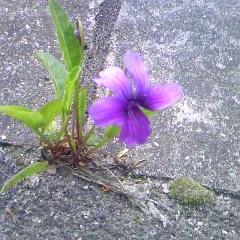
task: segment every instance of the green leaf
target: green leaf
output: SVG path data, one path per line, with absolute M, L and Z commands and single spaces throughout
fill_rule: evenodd
M 104 135 L 102 139 L 97 143 L 95 148 L 97 149 L 102 147 L 108 143 L 112 138 L 118 135 L 120 130 L 119 127 L 111 126 L 109 127 L 107 127 L 104 133 Z
M 71 105 L 73 96 L 74 88 L 76 85 L 78 81 L 77 81 L 79 77 L 81 68 L 79 67 L 75 67 L 68 73 L 67 77 L 65 90 L 63 99 L 63 103 L 62 107 L 64 114 L 68 115 L 70 110 Z
M 42 52 L 38 52 L 37 54 L 36 52 L 36 56 L 39 61 L 47 70 L 54 85 L 54 89 L 56 98 L 62 98 L 64 93 L 66 79 L 67 71 L 64 64 L 63 64 L 51 54 Z
M 54 0 L 49 0 L 49 6 L 51 13 L 52 19 L 55 29 L 58 40 L 65 64 L 66 64 L 68 71 L 69 71 L 76 66 L 81 66 L 83 59 L 83 50 L 78 39 L 77 38 L 74 32 L 74 28 L 71 24 L 67 15 L 61 6 Z
M 86 89 L 82 89 L 84 88 L 80 89 L 79 98 L 79 120 L 81 125 L 85 124 L 84 123 L 86 110 L 86 103 L 87 99 L 86 98 L 87 93 Z
M 146 116 L 148 117 L 152 117 L 153 116 L 155 112 L 149 110 L 144 108 L 141 108 L 141 109 Z
M 56 121 L 52 121 L 46 129 L 45 128 L 44 134 L 44 138 L 48 140 L 52 143 L 54 143 L 59 140 L 60 136 L 59 135 L 58 127 Z
M 24 180 L 28 177 L 32 176 L 33 175 L 47 170 L 48 166 L 48 162 L 46 161 L 42 161 L 44 162 L 37 162 L 29 166 L 22 170 L 5 182 L 0 192 L 0 194 L 2 194 L 12 187 L 13 187 Z
M 120 130 L 119 127 L 113 126 L 109 126 L 111 127 L 107 127 L 104 134 L 104 137 L 110 139 L 118 135 Z
M 1 112 L 23 123 L 28 127 L 34 130 L 36 130 L 43 125 L 44 121 L 44 119 L 41 113 L 32 111 L 24 107 L 20 106 L 0 106 L 0 112 Z
M 43 117 L 44 121 L 43 125 L 40 127 L 44 129 L 48 127 L 55 118 L 55 117 L 61 113 L 62 107 L 62 100 L 53 100 L 44 105 L 39 109 L 39 113 L 41 113 Z
M 93 125 L 87 132 L 84 137 L 84 143 L 86 143 L 86 145 L 94 145 L 94 147 L 97 143 L 98 142 L 97 137 L 95 133 L 95 128 Z
M 4 113 L 4 114 L 13 118 L 23 123 L 28 127 L 32 129 L 36 132 L 39 128 L 45 129 L 54 119 L 61 111 L 62 109 L 62 101 L 60 100 L 53 100 L 44 105 L 37 111 L 33 111 L 21 106 L 0 106 L 0 112 Z
M 97 134 L 92 133 L 88 138 L 86 144 L 86 145 L 91 146 L 96 146 L 98 144 L 99 140 L 96 135 Z

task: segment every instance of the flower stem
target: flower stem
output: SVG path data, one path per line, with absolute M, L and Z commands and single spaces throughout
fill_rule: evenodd
M 75 118 L 76 114 L 75 110 L 73 110 L 72 117 L 72 131 L 71 129 L 72 133 L 72 137 L 74 140 L 75 136 L 75 124 L 76 116 Z
M 74 143 L 73 139 L 70 138 L 67 127 L 64 129 L 65 135 L 66 137 L 70 147 L 71 147 L 73 151 L 76 151 L 75 141 Z
M 90 129 L 83 138 L 82 141 L 81 145 L 79 146 L 78 153 L 79 154 L 82 152 L 87 144 L 87 142 L 91 136 L 94 132 L 95 128 L 95 126 L 92 126 Z
M 74 108 L 75 114 L 74 112 L 75 116 L 73 116 L 76 118 L 72 120 L 75 121 L 76 121 L 76 127 L 77 139 L 78 145 L 80 145 L 82 141 L 82 133 L 80 127 L 79 109 L 79 79 L 76 83 L 75 89 L 74 104 Z

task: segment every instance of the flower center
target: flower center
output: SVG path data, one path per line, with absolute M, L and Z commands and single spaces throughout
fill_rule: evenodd
M 138 109 L 138 104 L 136 100 L 134 99 L 133 99 L 129 101 L 126 111 L 129 118 L 130 118 L 134 117 L 135 113 L 139 108 Z

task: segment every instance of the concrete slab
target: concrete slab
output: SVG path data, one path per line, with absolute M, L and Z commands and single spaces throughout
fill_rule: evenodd
M 14 239 L 25 240 L 64 239 L 93 240 L 104 239 L 109 240 L 113 239 L 122 240 L 148 240 L 171 239 L 176 240 L 199 239 L 203 240 L 216 239 L 225 239 L 238 240 L 240 233 L 240 200 L 224 194 L 216 196 L 213 204 L 195 208 L 182 207 L 177 202 L 170 198 L 163 189 L 169 184 L 168 180 L 147 178 L 133 180 L 130 186 L 133 192 L 142 197 L 143 211 L 139 209 L 140 205 L 125 197 L 111 192 L 105 192 L 94 183 L 85 181 L 63 168 L 59 168 L 56 174 L 47 173 L 32 178 L 8 192 L 0 201 L 0 237 L 4 240 Z M 39 159 L 39 153 L 37 149 L 28 149 L 11 147 L 6 149 L 0 148 L 0 186 L 6 178 L 21 169 L 24 165 Z M 166 218 L 166 225 L 158 218 Z M 99 172 L 100 176 L 105 178 L 102 172 Z M 119 172 L 114 171 L 115 174 L 121 176 Z
M 136 180 L 128 178 L 133 181 L 132 188 L 148 204 L 144 211 L 140 211 L 138 205 L 115 193 L 105 193 L 95 184 L 84 181 L 62 168 L 55 174 L 48 173 L 32 178 L 8 192 L 0 201 L 0 239 L 76 239 L 80 240 L 95 239 L 138 239 L 174 239 L 178 240 L 195 239 L 239 239 L 240 220 L 239 195 L 232 195 L 240 190 L 238 177 L 239 169 L 239 125 L 238 118 L 239 112 L 238 49 L 240 33 L 238 28 L 239 16 L 239 5 L 237 1 L 197 1 L 129 0 L 124 2 L 116 0 L 94 1 L 75 1 L 61 0 L 73 20 L 79 13 L 88 32 L 89 47 L 85 69 L 84 81 L 91 93 L 95 93 L 95 89 L 90 80 L 103 68 L 111 64 L 120 64 L 122 56 L 126 49 L 132 49 L 141 53 L 149 66 L 154 83 L 177 81 L 184 86 L 185 94 L 184 100 L 173 108 L 162 112 L 152 120 L 154 135 L 146 146 L 129 153 L 128 159 L 132 161 L 147 159 L 149 164 L 135 173 Z M 47 1 L 7 1 L 3 0 L 0 7 L 1 42 L 0 47 L 1 59 L 0 104 L 24 104 L 30 107 L 38 106 L 50 98 L 47 75 L 31 57 L 36 49 L 49 51 L 57 54 L 56 44 L 46 7 Z M 168 187 L 169 181 L 161 176 L 189 176 L 197 178 L 210 186 L 224 188 L 232 193 L 217 194 L 214 204 L 193 209 L 179 206 L 163 189 Z M 8 178 L 28 164 L 40 159 L 38 148 L 10 147 L 0 147 L 0 185 Z M 1 136 L 9 142 L 32 145 L 36 139 L 20 126 L 1 116 L 0 121 Z M 168 222 L 165 227 L 159 218 L 161 214 L 167 217 Z M 121 172 L 113 171 L 120 176 Z
M 161 112 L 152 119 L 153 135 L 146 145 L 133 151 L 132 159 L 147 159 L 147 165 L 138 172 L 158 176 L 187 176 L 196 178 L 211 186 L 220 187 L 240 192 L 240 157 L 239 153 L 240 145 L 240 110 L 240 82 L 239 61 L 240 51 L 239 8 L 238 1 L 161 1 L 130 0 L 124 2 L 112 38 L 112 44 L 106 65 L 121 64 L 125 50 L 130 49 L 139 52 L 144 58 L 149 68 L 153 83 L 178 82 L 184 87 L 184 97 L 182 101 L 172 108 Z

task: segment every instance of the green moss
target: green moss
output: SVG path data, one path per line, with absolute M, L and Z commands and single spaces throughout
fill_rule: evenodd
M 190 206 L 196 206 L 212 202 L 214 198 L 214 194 L 210 191 L 204 187 L 197 181 L 191 179 L 185 178 L 182 177 L 175 180 L 171 183 L 169 187 L 170 191 L 170 196 L 175 199 L 179 201 L 180 204 Z

